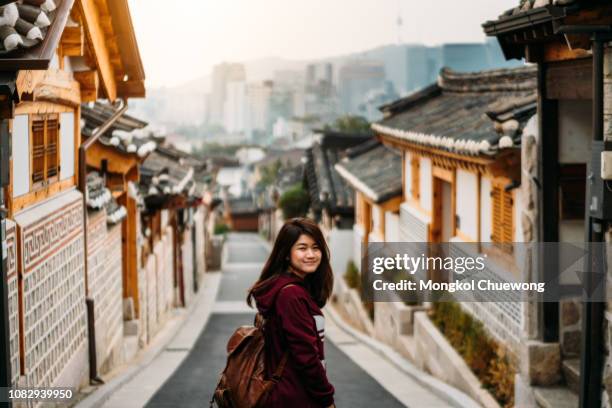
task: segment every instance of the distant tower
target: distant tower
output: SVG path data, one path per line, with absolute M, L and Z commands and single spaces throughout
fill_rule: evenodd
M 401 0 L 398 0 L 398 14 L 396 22 L 397 26 L 398 44 L 401 45 L 402 43 L 402 36 L 401 38 L 402 33 L 402 29 L 403 21 L 401 15 L 402 15 L 401 10 Z

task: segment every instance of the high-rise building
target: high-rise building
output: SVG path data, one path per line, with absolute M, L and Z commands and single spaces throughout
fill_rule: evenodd
M 385 85 L 385 68 L 383 63 L 379 61 L 365 60 L 356 60 L 348 63 L 341 67 L 339 73 L 339 88 L 341 107 L 344 114 L 361 115 L 364 113 L 361 106 L 370 90 L 383 89 Z
M 213 69 L 211 93 L 210 98 L 210 104 L 208 110 L 208 119 L 210 124 L 224 124 L 226 116 L 224 111 L 227 95 L 228 83 L 233 82 L 240 82 L 244 83 L 246 79 L 246 72 L 243 64 L 235 63 L 224 63 L 216 65 Z
M 271 101 L 274 85 L 272 81 L 265 81 L 263 82 L 249 84 L 247 88 L 248 120 L 247 129 L 249 133 L 261 133 L 265 134 L 271 131 L 272 123 L 272 119 L 270 116 Z
M 224 120 L 224 126 L 227 133 L 234 134 L 244 133 L 247 125 L 247 89 L 245 81 L 230 81 L 226 84 L 225 101 L 223 106 Z

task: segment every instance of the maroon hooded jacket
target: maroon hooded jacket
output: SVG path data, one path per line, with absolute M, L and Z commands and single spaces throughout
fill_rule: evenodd
M 333 404 L 334 387 L 328 381 L 325 369 L 324 350 L 324 323 L 323 314 L 306 289 L 302 280 L 296 276 L 286 273 L 279 276 L 257 292 L 254 297 L 259 311 L 267 320 L 264 328 L 266 347 L 265 359 L 267 374 L 269 378 L 278 366 L 285 351 L 290 353 L 280 380 L 273 388 L 266 406 L 272 408 L 314 408 L 327 407 Z

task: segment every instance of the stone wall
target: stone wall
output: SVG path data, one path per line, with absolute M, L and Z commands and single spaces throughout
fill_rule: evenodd
M 83 209 L 82 196 L 76 189 L 57 196 L 32 209 L 23 211 L 15 216 L 19 234 L 18 244 L 20 263 L 19 274 L 23 283 L 21 303 L 23 328 L 23 347 L 25 364 L 23 368 L 27 385 L 36 387 L 63 386 L 77 387 L 87 379 L 88 370 L 87 347 L 87 322 L 85 301 L 83 226 Z

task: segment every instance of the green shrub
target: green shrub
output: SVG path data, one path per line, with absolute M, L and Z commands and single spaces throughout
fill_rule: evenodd
M 359 271 L 353 261 L 348 261 L 346 269 L 344 276 L 344 278 L 348 286 L 351 288 L 359 290 L 361 286 L 361 279 Z
M 224 234 L 230 231 L 230 229 L 228 225 L 222 222 L 221 223 L 217 223 L 214 227 L 214 231 L 212 232 L 216 235 L 219 235 Z
M 284 219 L 288 219 L 298 217 L 304 217 L 308 211 L 310 204 L 309 196 L 307 192 L 300 183 L 298 183 L 282 194 L 279 200 L 279 206 L 282 211 Z
M 450 343 L 464 359 L 473 372 L 503 407 L 512 407 L 514 403 L 514 379 L 516 372 L 515 362 L 507 355 L 506 350 L 488 335 L 482 324 L 462 309 L 458 303 L 452 302 L 439 302 L 433 304 L 431 315 L 432 322 L 437 326 Z

